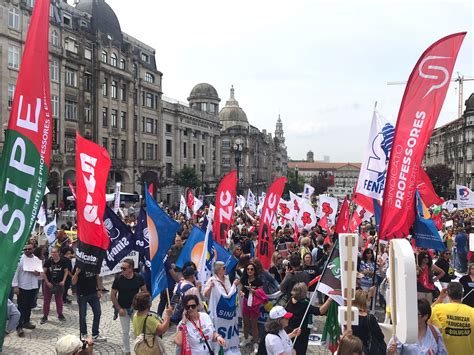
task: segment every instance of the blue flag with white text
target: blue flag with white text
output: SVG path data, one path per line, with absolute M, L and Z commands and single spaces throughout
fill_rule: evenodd
M 106 253 L 105 261 L 109 269 L 111 270 L 134 249 L 134 235 L 130 229 L 115 213 L 112 209 L 106 206 L 103 219 L 106 230 L 110 239 L 109 247 Z
M 431 218 L 425 218 L 424 216 L 429 214 L 429 213 L 423 203 L 417 189 L 416 194 L 416 206 L 417 210 L 415 216 L 415 221 L 413 227 L 414 238 L 415 238 L 417 247 L 432 249 L 439 251 L 443 251 L 447 249 L 443 242 L 439 234 L 434 222 Z
M 149 242 L 149 250 L 151 265 L 151 274 L 152 298 L 156 297 L 167 287 L 168 283 L 163 261 L 174 240 L 176 233 L 179 228 L 179 223 L 173 219 L 164 211 L 160 207 L 145 188 L 147 212 L 147 229 L 148 233 L 144 233 L 146 239 L 146 234 L 148 234 Z

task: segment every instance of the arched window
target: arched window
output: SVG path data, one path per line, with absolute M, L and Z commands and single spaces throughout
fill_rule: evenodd
M 117 66 L 117 55 L 114 53 L 112 53 L 111 56 L 111 60 L 110 64 L 115 67 Z
M 57 31 L 55 30 L 53 30 L 51 34 L 51 41 L 52 45 L 57 46 L 59 46 L 60 41 L 59 40 L 59 35 Z
M 108 63 L 108 55 L 107 51 L 103 50 L 102 53 L 102 62 L 107 63 Z
M 15 7 L 13 7 L 9 9 L 8 18 L 8 26 L 17 30 L 19 30 L 19 20 L 20 22 L 19 14 L 19 10 Z
M 125 70 L 126 66 L 126 63 L 124 58 L 121 58 L 120 61 L 120 68 L 121 70 Z
M 145 81 L 149 83 L 153 83 L 155 82 L 155 78 L 154 75 L 148 72 L 145 75 Z

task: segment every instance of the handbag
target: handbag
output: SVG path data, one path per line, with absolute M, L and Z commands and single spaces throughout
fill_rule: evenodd
M 150 315 L 147 315 L 144 322 L 142 333 L 135 339 L 134 348 L 135 354 L 140 355 L 164 355 L 166 354 L 164 346 L 162 339 L 155 334 L 146 334 L 146 321 Z

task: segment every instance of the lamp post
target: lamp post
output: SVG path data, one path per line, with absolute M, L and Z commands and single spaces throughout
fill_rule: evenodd
M 200 165 L 201 177 L 201 195 L 204 196 L 204 175 L 206 166 L 206 162 L 203 156 L 201 159 Z
M 233 149 L 235 156 L 235 161 L 237 168 L 237 179 L 238 177 L 237 184 L 237 194 L 239 194 L 240 176 L 240 165 L 242 157 L 243 145 L 244 144 L 239 141 L 241 140 L 236 140 L 236 142 L 234 144 Z
M 298 178 L 299 170 L 297 164 L 295 167 L 296 186 L 297 190 L 296 193 L 298 193 L 299 189 L 299 185 Z

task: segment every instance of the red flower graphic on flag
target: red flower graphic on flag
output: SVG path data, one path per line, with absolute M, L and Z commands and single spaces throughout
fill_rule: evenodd
M 362 208 L 359 213 L 359 216 L 361 220 L 363 220 L 366 212 L 365 208 Z
M 294 200 L 294 210 L 298 212 L 299 214 L 300 208 L 297 200 Z
M 322 205 L 322 212 L 327 216 L 331 215 L 333 212 L 333 210 L 329 203 L 325 202 Z
M 311 216 L 309 212 L 304 212 L 302 217 L 301 219 L 303 223 L 303 226 L 305 226 L 312 223 L 312 221 Z
M 288 207 L 285 203 L 280 203 L 279 206 L 281 211 L 283 215 L 285 215 L 289 214 L 290 211 Z

